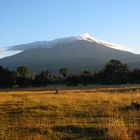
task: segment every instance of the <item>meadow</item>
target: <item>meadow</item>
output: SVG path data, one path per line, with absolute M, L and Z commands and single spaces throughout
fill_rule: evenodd
M 47 89 L 30 89 L 10 90 L 0 91 L 0 140 L 136 140 L 140 139 L 140 91 L 138 87 L 126 86 L 128 87 L 119 86 L 115 87 L 111 87 L 107 87 L 79 88 L 65 88 L 59 89 L 57 94 L 55 88 Z

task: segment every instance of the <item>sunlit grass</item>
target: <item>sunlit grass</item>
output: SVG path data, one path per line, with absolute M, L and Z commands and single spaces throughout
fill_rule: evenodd
M 125 93 L 116 91 L 117 92 L 110 92 L 111 87 L 106 89 L 106 91 L 100 91 L 99 89 L 73 90 L 60 90 L 58 95 L 53 91 L 16 91 L 0 92 L 0 139 L 7 140 L 42 140 L 51 139 L 49 140 L 58 139 L 80 139 L 84 140 L 97 139 L 106 139 L 113 140 L 111 139 L 122 140 L 131 140 L 140 138 L 140 109 L 132 108 L 132 102 L 140 103 L 140 91 L 126 91 Z

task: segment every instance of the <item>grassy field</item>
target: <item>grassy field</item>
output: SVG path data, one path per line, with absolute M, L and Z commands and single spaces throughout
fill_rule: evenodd
M 140 139 L 140 92 L 137 88 L 133 88 L 127 87 L 111 87 L 82 89 L 82 90 L 79 89 L 59 90 L 59 94 L 56 94 L 55 90 L 32 90 L 0 91 L 0 140 L 65 140 L 105 140 L 136 140 Z

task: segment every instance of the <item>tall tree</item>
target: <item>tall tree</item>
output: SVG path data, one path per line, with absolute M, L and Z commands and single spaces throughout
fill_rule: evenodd
M 66 78 L 68 74 L 68 69 L 66 68 L 61 68 L 59 71 L 60 75 L 64 78 Z
M 45 76 L 47 80 L 51 80 L 52 76 L 52 75 L 51 71 L 47 70 L 45 72 Z
M 127 80 L 127 75 L 129 71 L 129 68 L 127 64 L 124 64 L 118 60 L 110 60 L 106 65 L 103 71 L 104 71 L 104 74 L 106 82 L 110 84 L 114 84 L 125 83 Z
M 32 79 L 29 79 L 28 74 L 28 68 L 25 66 L 19 66 L 18 68 L 17 66 L 16 73 L 16 84 L 22 87 L 30 86 L 30 82 L 32 82 L 30 80 Z
M 15 83 L 15 75 L 13 71 L 10 71 L 6 68 L 2 68 L 4 67 L 0 66 L 0 87 L 12 87 Z
M 139 69 L 135 69 L 129 73 L 129 82 L 132 83 L 140 83 L 140 70 Z
M 27 77 L 28 73 L 28 68 L 25 66 L 19 66 L 18 68 L 17 66 L 16 73 L 18 77 L 20 77 L 24 78 Z
M 81 82 L 83 82 L 86 86 L 87 83 L 91 83 L 93 80 L 93 76 L 94 74 L 89 71 L 86 70 L 85 69 L 81 75 Z
M 43 72 L 45 71 L 41 71 L 41 73 L 36 75 L 34 79 L 33 80 L 33 86 L 46 86 L 46 85 L 51 83 L 52 77 L 53 77 L 50 71 L 48 69 L 47 71 Z

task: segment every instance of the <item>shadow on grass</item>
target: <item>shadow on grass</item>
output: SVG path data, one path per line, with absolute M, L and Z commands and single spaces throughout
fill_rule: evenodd
M 82 127 L 70 125 L 66 125 L 68 126 L 56 126 L 52 128 L 54 132 L 69 133 L 76 134 L 80 134 L 82 137 L 82 135 L 89 136 L 100 137 L 104 137 L 108 131 L 108 129 L 106 128 L 101 128 L 87 127 Z
M 120 107 L 119 110 L 120 111 L 126 112 L 132 110 L 140 111 L 140 103 L 136 102 L 131 102 L 131 104 L 123 107 Z

